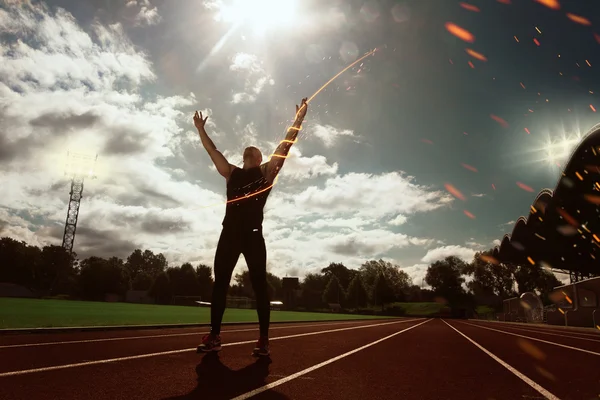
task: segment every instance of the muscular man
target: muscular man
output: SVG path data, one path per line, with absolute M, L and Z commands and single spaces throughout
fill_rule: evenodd
M 279 144 L 270 161 L 261 165 L 262 157 L 260 150 L 255 147 L 248 147 L 243 151 L 243 168 L 230 164 L 208 136 L 204 128 L 207 119 L 197 112 L 194 115 L 194 123 L 199 133 L 202 143 L 215 165 L 219 173 L 226 179 L 227 199 L 226 211 L 214 261 L 214 282 L 211 306 L 211 332 L 202 338 L 202 342 L 198 347 L 198 352 L 220 351 L 221 347 L 220 328 L 226 304 L 226 297 L 233 271 L 242 253 L 248 266 L 251 281 L 255 294 L 260 330 L 260 336 L 252 354 L 257 355 L 269 355 L 268 331 L 270 320 L 270 301 L 268 291 L 266 264 L 267 255 L 262 231 L 263 209 L 276 177 L 282 167 L 291 146 L 295 141 L 307 111 L 307 99 L 303 98 L 300 108 L 296 105 L 296 118 L 294 123 L 289 129 L 284 140 Z

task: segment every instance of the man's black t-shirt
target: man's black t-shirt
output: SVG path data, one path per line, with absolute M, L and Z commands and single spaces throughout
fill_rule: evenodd
M 271 191 L 271 184 L 267 181 L 263 175 L 260 167 L 255 167 L 249 169 L 235 168 L 232 172 L 227 184 L 227 198 L 226 213 L 223 222 L 223 226 L 225 227 L 243 231 L 251 231 L 255 229 L 262 229 L 263 215 L 263 211 L 267 198 Z

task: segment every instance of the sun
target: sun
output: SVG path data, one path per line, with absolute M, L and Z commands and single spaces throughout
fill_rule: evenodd
M 256 34 L 262 35 L 268 31 L 285 26 L 293 26 L 290 24 L 296 17 L 296 12 L 297 0 L 229 0 L 220 4 L 219 10 L 216 19 L 236 25 L 248 27 Z
M 563 134 L 561 137 L 557 138 L 548 139 L 543 149 L 545 156 L 544 160 L 551 165 L 555 165 L 561 167 L 567 162 L 572 153 L 580 142 L 581 142 L 582 138 L 581 134 L 576 133 L 571 135 Z

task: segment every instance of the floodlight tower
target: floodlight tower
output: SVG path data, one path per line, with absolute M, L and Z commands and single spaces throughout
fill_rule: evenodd
M 65 171 L 65 175 L 71 177 L 71 182 L 70 197 L 64 231 L 62 246 L 71 254 L 72 252 L 75 236 L 80 204 L 84 186 L 84 179 L 87 177 L 95 179 L 94 168 L 97 157 L 69 152 L 67 154 L 68 159 Z

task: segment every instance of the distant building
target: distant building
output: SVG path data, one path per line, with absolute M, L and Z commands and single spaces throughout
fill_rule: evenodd
M 0 282 L 0 297 L 12 297 L 27 298 L 31 298 L 36 297 L 32 292 L 32 291 L 23 286 L 12 283 L 4 283 Z
M 130 290 L 126 292 L 125 301 L 131 303 L 153 304 L 154 303 L 154 299 L 148 295 L 148 291 L 140 290 Z

